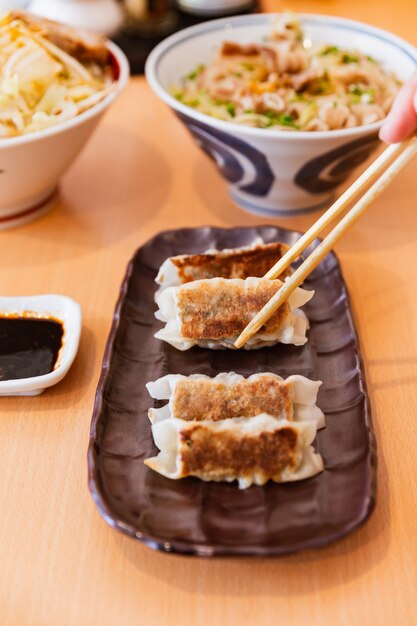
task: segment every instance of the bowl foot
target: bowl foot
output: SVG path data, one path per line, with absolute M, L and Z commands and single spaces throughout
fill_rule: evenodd
M 285 209 L 278 206 L 273 208 L 265 207 L 249 201 L 244 198 L 233 190 L 229 190 L 229 194 L 234 203 L 236 204 L 246 212 L 255 215 L 272 218 L 285 217 L 291 217 L 303 215 L 319 211 L 330 206 L 333 201 L 334 193 L 312 206 L 309 206 L 297 208 L 291 208 Z
M 58 202 L 58 189 L 54 188 L 42 201 L 37 203 L 33 206 L 30 206 L 6 216 L 0 218 L 0 230 L 5 230 L 23 225 L 40 217 L 52 210 Z

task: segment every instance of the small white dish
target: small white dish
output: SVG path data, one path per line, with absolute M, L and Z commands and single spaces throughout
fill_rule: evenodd
M 33 317 L 52 317 L 62 322 L 64 331 L 61 348 L 58 355 L 57 361 L 52 372 L 43 375 L 20 379 L 0 381 L 0 396 L 33 396 L 41 394 L 45 389 L 61 381 L 70 369 L 78 350 L 82 324 L 81 306 L 71 298 L 61 295 L 47 294 L 43 295 L 12 297 L 0 297 L 0 314 L 33 314 Z

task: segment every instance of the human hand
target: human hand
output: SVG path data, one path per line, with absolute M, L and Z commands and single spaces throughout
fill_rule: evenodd
M 389 113 L 381 128 L 379 135 L 382 140 L 387 143 L 396 143 L 402 141 L 417 130 L 417 71 L 412 76 L 403 86 L 396 97 Z

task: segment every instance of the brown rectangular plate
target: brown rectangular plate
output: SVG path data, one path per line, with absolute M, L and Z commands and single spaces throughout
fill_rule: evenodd
M 163 232 L 139 249 L 128 267 L 116 308 L 96 396 L 88 457 L 90 490 L 102 516 L 113 527 L 161 551 L 208 556 L 220 555 L 273 556 L 325 545 L 342 538 L 365 522 L 373 510 L 375 495 L 375 445 L 360 353 L 346 289 L 336 257 L 330 253 L 304 285 L 317 292 L 305 309 L 311 323 L 308 343 L 303 347 L 279 345 L 254 351 L 213 351 L 197 348 L 182 353 L 153 337 L 162 324 L 154 318 L 154 281 L 158 268 L 168 256 L 203 251 L 210 248 L 227 248 L 250 245 L 258 236 L 266 242 L 282 241 L 291 245 L 300 236 L 295 231 L 266 227 L 223 229 L 210 227 Z M 325 471 L 310 479 L 296 483 L 279 485 L 272 483 L 239 491 L 236 483 L 206 483 L 194 478 L 173 481 L 158 475 L 144 465 L 143 460 L 156 452 L 146 411 L 153 404 L 144 384 L 168 373 L 216 375 L 224 371 L 234 371 L 246 376 L 258 372 L 273 372 L 285 377 L 295 373 L 322 380 L 318 403 L 326 415 L 327 427 L 319 432 L 315 445 L 324 458 Z

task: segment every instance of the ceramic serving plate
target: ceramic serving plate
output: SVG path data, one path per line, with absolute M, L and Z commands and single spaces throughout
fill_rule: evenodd
M 255 351 L 212 351 L 199 348 L 180 352 L 153 337 L 162 324 L 154 318 L 154 280 L 160 264 L 170 255 L 200 252 L 210 248 L 229 248 L 251 244 L 259 236 L 266 242 L 280 240 L 292 245 L 300 235 L 295 232 L 272 227 L 222 229 L 207 227 L 163 232 L 139 249 L 129 265 L 115 313 L 96 396 L 88 457 L 90 490 L 101 514 L 110 525 L 156 549 L 168 552 L 205 556 L 226 555 L 273 556 L 325 545 L 342 538 L 365 522 L 373 510 L 375 494 L 375 445 L 359 347 L 346 289 L 337 259 L 330 254 L 308 279 L 306 287 L 317 292 L 305 309 L 311 323 L 308 343 L 303 347 L 280 345 Z M 144 465 L 143 460 L 156 453 L 147 412 L 152 403 L 144 384 L 168 373 L 216 375 L 223 371 L 234 371 L 245 376 L 262 371 L 273 372 L 284 377 L 295 373 L 323 380 L 317 403 L 325 411 L 327 427 L 319 432 L 315 445 L 324 458 L 325 471 L 311 479 L 292 484 L 253 486 L 246 490 L 239 490 L 236 483 L 206 483 L 194 478 L 172 481 L 157 474 Z

